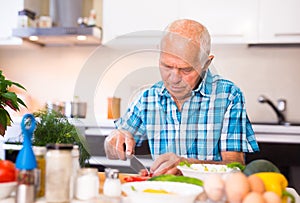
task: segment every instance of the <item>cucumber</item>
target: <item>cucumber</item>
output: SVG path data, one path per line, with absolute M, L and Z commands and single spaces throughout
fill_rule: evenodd
M 164 175 L 156 176 L 155 176 L 147 180 L 148 181 L 161 181 L 178 182 L 187 183 L 197 185 L 202 187 L 203 185 L 203 181 L 199 179 L 185 176 L 179 176 L 168 174 L 162 174 Z
M 270 161 L 263 159 L 256 159 L 258 160 L 254 160 L 247 164 L 243 172 L 245 175 L 249 176 L 255 173 L 262 172 L 275 172 L 280 173 L 280 171 L 277 166 Z

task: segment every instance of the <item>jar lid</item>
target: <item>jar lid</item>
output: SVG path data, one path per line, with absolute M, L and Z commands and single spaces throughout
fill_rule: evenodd
M 77 171 L 78 174 L 81 175 L 88 175 L 89 174 L 98 175 L 98 169 L 96 168 L 92 168 L 86 167 L 88 168 L 79 168 Z
M 105 174 L 106 178 L 116 179 L 119 178 L 119 170 L 117 169 L 106 168 L 105 170 Z
M 36 157 L 37 156 L 45 155 L 46 151 L 47 148 L 44 146 L 33 146 L 33 151 Z
M 71 150 L 73 149 L 73 145 L 71 144 L 63 144 L 55 143 L 51 143 L 46 145 L 47 149 L 51 149 L 62 150 Z

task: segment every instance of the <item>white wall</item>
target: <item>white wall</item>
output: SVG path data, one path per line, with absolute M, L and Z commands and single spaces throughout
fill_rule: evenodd
M 0 66 L 6 76 L 10 79 L 20 83 L 27 88 L 27 94 L 32 98 L 35 109 L 39 108 L 44 105 L 46 101 L 64 101 L 73 99 L 75 88 L 87 93 L 81 96 L 81 100 L 89 99 L 88 118 L 95 111 L 96 118 L 106 118 L 107 112 L 106 98 L 113 96 L 122 97 L 121 109 L 123 113 L 130 98 L 138 87 L 151 83 L 159 79 L 157 67 L 157 53 L 147 52 L 130 54 L 120 60 L 116 58 L 121 51 L 113 48 L 79 47 L 53 47 L 43 48 L 34 46 L 12 47 L 0 47 Z M 300 47 L 253 47 L 249 48 L 245 45 L 214 45 L 212 52 L 215 57 L 213 64 L 219 73 L 235 82 L 244 92 L 249 116 L 252 121 L 276 121 L 275 114 L 268 105 L 256 102 L 260 93 L 265 95 L 275 102 L 279 98 L 287 98 L 287 120 L 300 122 L 300 108 L 298 108 L 300 82 L 299 78 L 300 72 Z M 89 66 L 91 75 L 77 81 L 78 76 L 88 73 L 83 71 Z M 94 98 L 87 97 L 90 88 Z M 108 74 L 104 79 L 99 76 L 104 74 Z M 115 70 L 112 66 L 120 67 Z M 96 86 L 94 91 L 91 85 Z M 107 60 L 112 62 L 109 66 Z

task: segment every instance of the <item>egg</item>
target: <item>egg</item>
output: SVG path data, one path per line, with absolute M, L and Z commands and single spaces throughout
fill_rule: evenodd
M 266 203 L 266 202 L 262 194 L 260 193 L 255 192 L 251 192 L 247 194 L 243 200 L 243 202 L 241 203 Z
M 247 176 L 241 172 L 233 172 L 235 173 L 231 173 L 226 179 L 225 184 L 225 189 L 226 195 L 228 202 L 233 203 L 241 203 L 244 198 L 250 191 L 250 185 Z
M 255 175 L 251 175 L 249 176 L 248 177 L 248 181 L 250 185 L 250 189 L 251 191 L 261 193 L 261 194 L 265 192 L 265 187 L 264 183 L 262 179 Z
M 281 199 L 280 198 L 276 193 L 271 191 L 268 191 L 264 193 L 263 196 L 266 202 L 267 203 L 281 203 Z
M 225 191 L 225 183 L 222 179 L 221 175 L 217 174 L 211 174 L 205 179 L 203 187 L 209 199 L 210 199 L 217 202 L 218 201 L 219 201 L 224 197 Z

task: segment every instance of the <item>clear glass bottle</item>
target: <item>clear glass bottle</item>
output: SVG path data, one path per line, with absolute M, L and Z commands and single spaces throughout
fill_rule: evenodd
M 45 196 L 47 202 L 57 202 L 55 203 L 64 202 L 69 202 L 71 198 L 70 191 L 72 173 L 73 169 L 71 149 L 72 150 L 74 145 L 70 144 L 47 144 L 46 163 L 46 191 Z
M 120 197 L 121 195 L 121 183 L 119 177 L 119 170 L 117 169 L 106 168 L 105 170 L 105 174 L 106 178 L 103 187 L 103 194 L 108 197 Z
M 37 164 L 35 180 L 36 194 L 36 196 L 37 198 L 42 197 L 45 195 L 45 173 L 46 161 L 45 159 L 46 149 L 47 151 L 46 147 L 40 146 L 33 146 L 34 156 L 35 154 Z
M 99 183 L 98 170 L 95 168 L 82 168 L 78 170 L 77 175 L 75 187 L 75 195 L 76 199 L 82 200 L 86 200 L 94 198 L 98 196 L 99 194 Z

